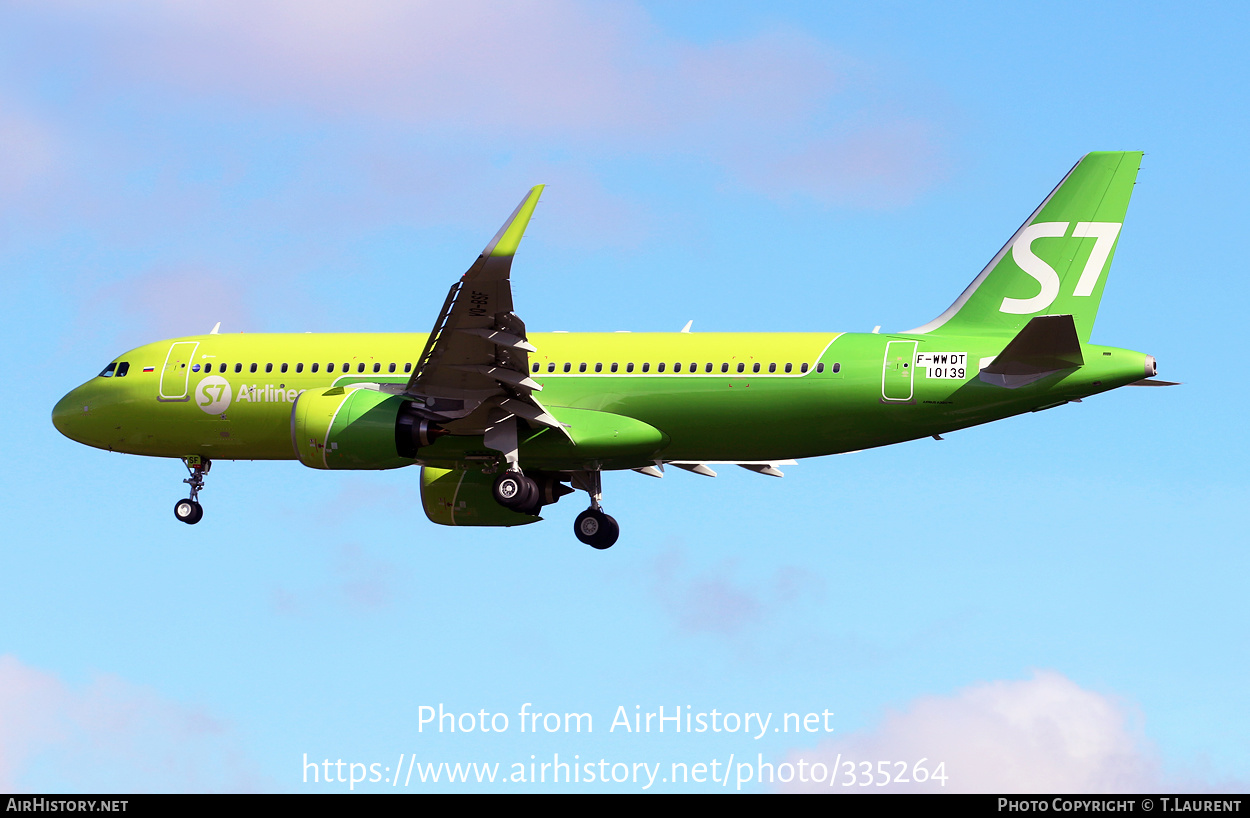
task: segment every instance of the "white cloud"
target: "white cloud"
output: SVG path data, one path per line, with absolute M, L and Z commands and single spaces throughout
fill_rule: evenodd
M 638 5 L 564 0 L 429 2 L 370 0 L 348 4 L 323 0 L 144 0 L 101 5 L 62 0 L 60 11 L 91 31 L 90 41 L 108 65 L 96 82 L 173 88 L 178 95 L 255 105 L 267 111 L 300 111 L 337 121 L 370 120 L 455 144 L 544 150 L 554 145 L 596 155 L 695 155 L 716 162 L 735 177 L 770 193 L 795 193 L 831 203 L 876 206 L 908 201 L 943 174 L 937 130 L 920 120 L 888 113 L 880 91 L 846 94 L 855 82 L 849 61 L 825 43 L 797 30 L 779 28 L 709 44 L 696 44 L 664 32 Z
M 819 578 L 803 569 L 782 566 L 762 587 L 744 585 L 734 579 L 734 564 L 726 563 L 690 576 L 678 551 L 669 551 L 655 560 L 649 572 L 652 589 L 662 608 L 680 630 L 689 633 L 708 633 L 733 638 L 742 636 L 808 596 L 821 594 L 824 585 Z
M 793 791 L 848 792 L 909 791 L 1035 793 L 1106 793 L 1149 792 L 1167 789 L 1157 756 L 1142 734 L 1139 718 L 1122 701 L 1083 688 L 1055 671 L 1039 671 L 1030 680 L 989 682 L 972 686 L 946 697 L 924 697 L 913 702 L 902 712 L 889 713 L 877 728 L 824 742 L 814 749 L 791 752 L 787 759 L 791 764 L 820 762 L 830 769 L 840 760 L 836 785 L 792 782 L 781 787 Z M 845 787 L 847 763 L 854 762 L 858 785 L 864 781 L 862 762 L 868 762 L 875 773 L 878 761 L 908 761 L 908 769 L 923 758 L 930 772 L 943 762 L 947 780 L 944 787 L 934 781 L 884 786 L 862 786 Z
M 255 791 L 261 782 L 240 756 L 231 726 L 200 709 L 169 701 L 150 690 L 113 676 L 99 676 L 85 686 L 69 685 L 53 674 L 28 666 L 10 654 L 0 656 L 0 790 L 127 792 L 210 791 Z

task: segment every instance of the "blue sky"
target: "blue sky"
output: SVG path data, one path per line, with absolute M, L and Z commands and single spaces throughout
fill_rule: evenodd
M 43 791 L 342 790 L 348 785 L 304 783 L 303 759 L 392 764 L 403 754 L 427 762 L 564 760 L 692 764 L 716 759 L 946 761 L 947 790 L 1244 790 L 1249 756 L 1245 385 L 1232 366 L 1247 293 L 1240 236 L 1246 219 L 1246 11 L 1238 5 L 591 3 L 80 3 L 65 1 L 0 6 L 0 263 L 7 372 L 30 390 L 8 404 L 12 435 L 0 478 L 10 533 L 0 566 L 0 788 Z M 415 471 L 319 474 L 292 463 L 219 462 L 208 480 L 203 523 L 186 528 L 169 511 L 183 490 L 179 463 L 96 452 L 59 436 L 48 419 L 54 401 L 125 349 L 160 338 L 208 331 L 428 331 L 445 294 L 532 183 L 549 184 L 512 271 L 517 308 L 531 330 L 740 331 L 909 329 L 939 314 L 1083 152 L 1147 151 L 1092 340 L 1154 354 L 1177 389 L 1133 389 L 929 441 L 799 463 L 781 481 L 726 468 L 715 481 L 689 474 L 606 476 L 605 504 L 624 530 L 618 546 L 601 554 L 576 543 L 569 529 L 582 501 L 568 497 L 539 525 L 499 532 L 440 529 L 421 514 Z M 618 707 L 742 713 L 833 712 L 831 733 L 633 735 L 609 729 Z M 421 706 L 510 714 L 511 730 L 498 734 L 419 731 Z M 592 713 L 591 734 L 520 734 L 518 711 Z M 555 785 L 556 790 L 636 791 L 630 782 Z M 356 789 L 426 791 L 435 785 L 365 783 Z M 721 784 L 656 782 L 650 789 L 722 789 Z M 543 790 L 554 785 L 509 782 L 481 788 Z

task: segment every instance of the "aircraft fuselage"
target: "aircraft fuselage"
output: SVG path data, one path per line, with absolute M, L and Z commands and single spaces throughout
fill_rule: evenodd
M 587 409 L 635 418 L 660 430 L 669 440 L 660 452 L 617 467 L 643 466 L 655 459 L 683 461 L 767 461 L 835 454 L 939 434 L 1079 399 L 1153 375 L 1152 362 L 1141 352 L 1083 344 L 1084 366 L 1057 372 L 1015 390 L 981 382 L 978 368 L 1003 350 L 1004 339 L 861 333 L 532 333 L 529 376 L 543 387 L 538 395 L 545 406 Z M 253 334 L 192 336 L 141 346 L 118 357 L 113 364 L 127 364 L 125 376 L 96 377 L 64 396 L 52 413 L 57 428 L 75 440 L 101 449 L 150 456 L 288 460 L 298 458 L 292 438 L 292 405 L 303 390 L 358 384 L 406 384 L 426 334 Z M 412 462 L 439 463 L 438 442 Z

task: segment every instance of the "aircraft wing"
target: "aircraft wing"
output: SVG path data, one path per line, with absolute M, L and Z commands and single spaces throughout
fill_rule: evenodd
M 534 395 L 542 387 L 528 376 L 528 354 L 536 349 L 527 342 L 524 322 L 514 312 L 510 281 L 511 262 L 544 187 L 539 185 L 532 188 L 461 279 L 453 284 L 404 392 L 431 417 L 446 421 L 460 421 L 458 431 L 487 430 L 505 414 L 564 431 L 557 421 L 545 411 Z

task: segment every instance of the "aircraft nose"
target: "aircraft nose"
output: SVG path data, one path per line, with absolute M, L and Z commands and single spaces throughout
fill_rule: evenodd
M 52 412 L 52 421 L 57 430 L 67 437 L 78 442 L 82 442 L 82 426 L 90 410 L 90 404 L 85 401 L 81 386 L 70 392 L 57 402 Z

